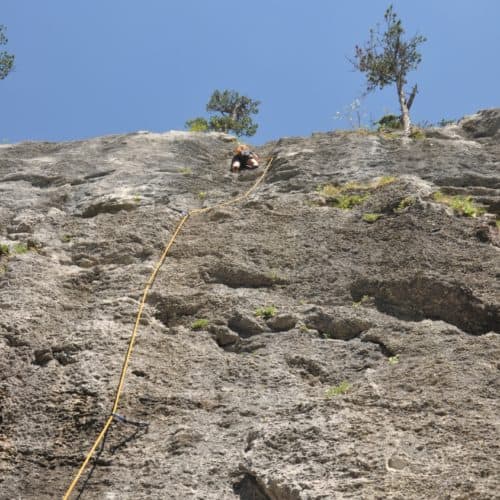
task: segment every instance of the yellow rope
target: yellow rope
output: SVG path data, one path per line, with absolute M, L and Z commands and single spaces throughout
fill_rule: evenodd
M 182 228 L 190 217 L 203 214 L 214 209 L 233 204 L 245 199 L 258 187 L 264 178 L 271 166 L 273 159 L 270 158 L 263 172 L 250 189 L 241 195 L 231 199 L 206 208 L 192 210 L 182 217 L 178 224 L 172 236 L 166 246 L 155 268 L 149 278 L 145 286 L 138 310 L 136 319 L 132 334 L 129 340 L 128 348 L 122 366 L 121 373 L 117 389 L 111 414 L 106 421 L 102 430 L 89 451 L 69 487 L 64 495 L 63 500 L 68 500 L 97 448 L 106 435 L 116 413 L 121 397 L 128 367 L 137 335 L 140 322 L 147 298 L 149 292 L 170 250 Z

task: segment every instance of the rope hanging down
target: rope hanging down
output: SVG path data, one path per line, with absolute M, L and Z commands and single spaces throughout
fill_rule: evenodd
M 86 468 L 90 460 L 95 453 L 99 445 L 103 442 L 112 423 L 118 414 L 117 411 L 121 397 L 128 367 L 136 339 L 141 318 L 149 292 L 172 246 L 184 225 L 190 217 L 199 215 L 224 206 L 235 204 L 247 198 L 260 185 L 271 166 L 273 158 L 270 158 L 267 163 L 262 174 L 248 190 L 241 195 L 209 207 L 191 210 L 180 219 L 171 238 L 167 244 L 155 268 L 149 278 L 144 289 L 138 310 L 132 334 L 129 340 L 128 347 L 123 363 L 112 409 L 100 433 L 85 458 L 69 487 L 64 495 L 63 500 L 68 500 Z

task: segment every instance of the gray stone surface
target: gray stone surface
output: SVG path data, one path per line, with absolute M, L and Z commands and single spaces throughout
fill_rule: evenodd
M 312 500 L 336 498 L 495 498 L 499 491 L 500 245 L 495 218 L 500 217 L 500 142 L 493 126 L 500 110 L 489 110 L 419 141 L 359 132 L 322 133 L 306 138 L 285 138 L 258 149 L 262 157 L 276 157 L 268 176 L 250 200 L 189 219 L 158 276 L 145 309 L 118 413 L 150 426 L 137 428 L 114 421 L 101 454 L 79 484 L 82 499 L 233 499 Z M 207 206 L 248 190 L 257 172 L 234 175 L 227 172 L 233 144 L 227 135 L 172 132 L 163 134 L 139 133 L 65 143 L 27 143 L 0 146 L 0 244 L 9 250 L 0 252 L 0 498 L 43 499 L 61 497 L 109 414 L 142 290 L 183 210 Z M 350 211 L 321 204 L 316 188 L 324 183 L 368 182 L 385 175 L 396 176 L 395 182 L 369 190 L 369 197 Z M 474 218 L 459 217 L 431 197 L 435 190 L 473 196 L 492 214 Z M 254 311 L 273 304 L 277 315 L 265 322 Z M 382 214 L 373 224 L 362 221 L 365 213 Z M 206 329 L 192 330 L 198 319 L 208 320 Z

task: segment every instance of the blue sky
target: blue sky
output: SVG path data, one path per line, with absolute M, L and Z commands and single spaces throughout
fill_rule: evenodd
M 9 44 L 2 48 L 16 55 L 16 70 L 0 83 L 0 141 L 42 140 L 61 141 L 142 130 L 161 131 L 183 128 L 187 119 L 206 114 L 205 105 L 214 89 L 232 89 L 261 101 L 258 133 L 248 141 L 257 144 L 284 136 L 308 135 L 313 132 L 350 127 L 349 121 L 335 119 L 336 112 L 342 111 L 363 92 L 364 76 L 352 69 L 347 57 L 352 57 L 355 45 L 367 41 L 370 28 L 383 21 L 383 14 L 390 2 L 379 0 L 254 0 L 250 2 L 235 0 L 1 0 L 0 23 L 6 25 Z M 415 101 L 411 116 L 415 122 L 457 118 L 481 109 L 500 106 L 499 90 L 500 74 L 500 1 L 496 0 L 397 0 L 392 3 L 410 37 L 419 32 L 429 40 L 421 47 L 423 59 L 418 70 L 409 76 L 409 84 L 418 83 L 420 92 Z M 361 104 L 365 124 L 389 112 L 398 112 L 395 89 L 391 88 L 371 94 Z

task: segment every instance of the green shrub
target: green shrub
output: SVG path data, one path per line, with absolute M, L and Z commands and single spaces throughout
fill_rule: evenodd
M 381 131 L 382 130 L 398 130 L 402 129 L 401 120 L 399 116 L 393 114 L 385 115 L 373 124 L 377 125 L 377 130 Z
M 0 244 L 0 255 L 7 255 L 10 253 L 10 249 L 8 244 Z
M 433 198 L 436 202 L 444 204 L 451 207 L 455 213 L 468 217 L 476 217 L 484 214 L 486 210 L 482 207 L 477 206 L 471 196 L 459 196 L 461 195 L 452 196 L 446 195 L 439 191 L 438 191 L 433 194 Z
M 192 324 L 191 327 L 193 330 L 200 330 L 204 329 L 208 326 L 209 322 L 208 319 L 203 318 L 195 320 Z
M 437 124 L 438 126 L 443 127 L 444 127 L 448 125 L 454 124 L 458 121 L 454 119 L 446 119 L 442 118 Z
M 277 308 L 274 306 L 265 306 L 267 307 L 262 307 L 255 310 L 255 316 L 260 317 L 264 319 L 269 319 L 273 317 L 277 314 Z
M 201 117 L 199 117 L 186 121 L 185 125 L 189 132 L 206 132 L 208 129 L 209 125 L 206 119 Z
M 342 395 L 346 393 L 350 390 L 351 386 L 348 382 L 348 381 L 343 380 L 339 385 L 330 387 L 325 393 L 325 397 L 327 398 L 331 398 L 335 396 Z
M 378 213 L 365 213 L 362 218 L 364 222 L 372 223 L 379 219 L 381 216 L 382 218 L 382 214 Z

